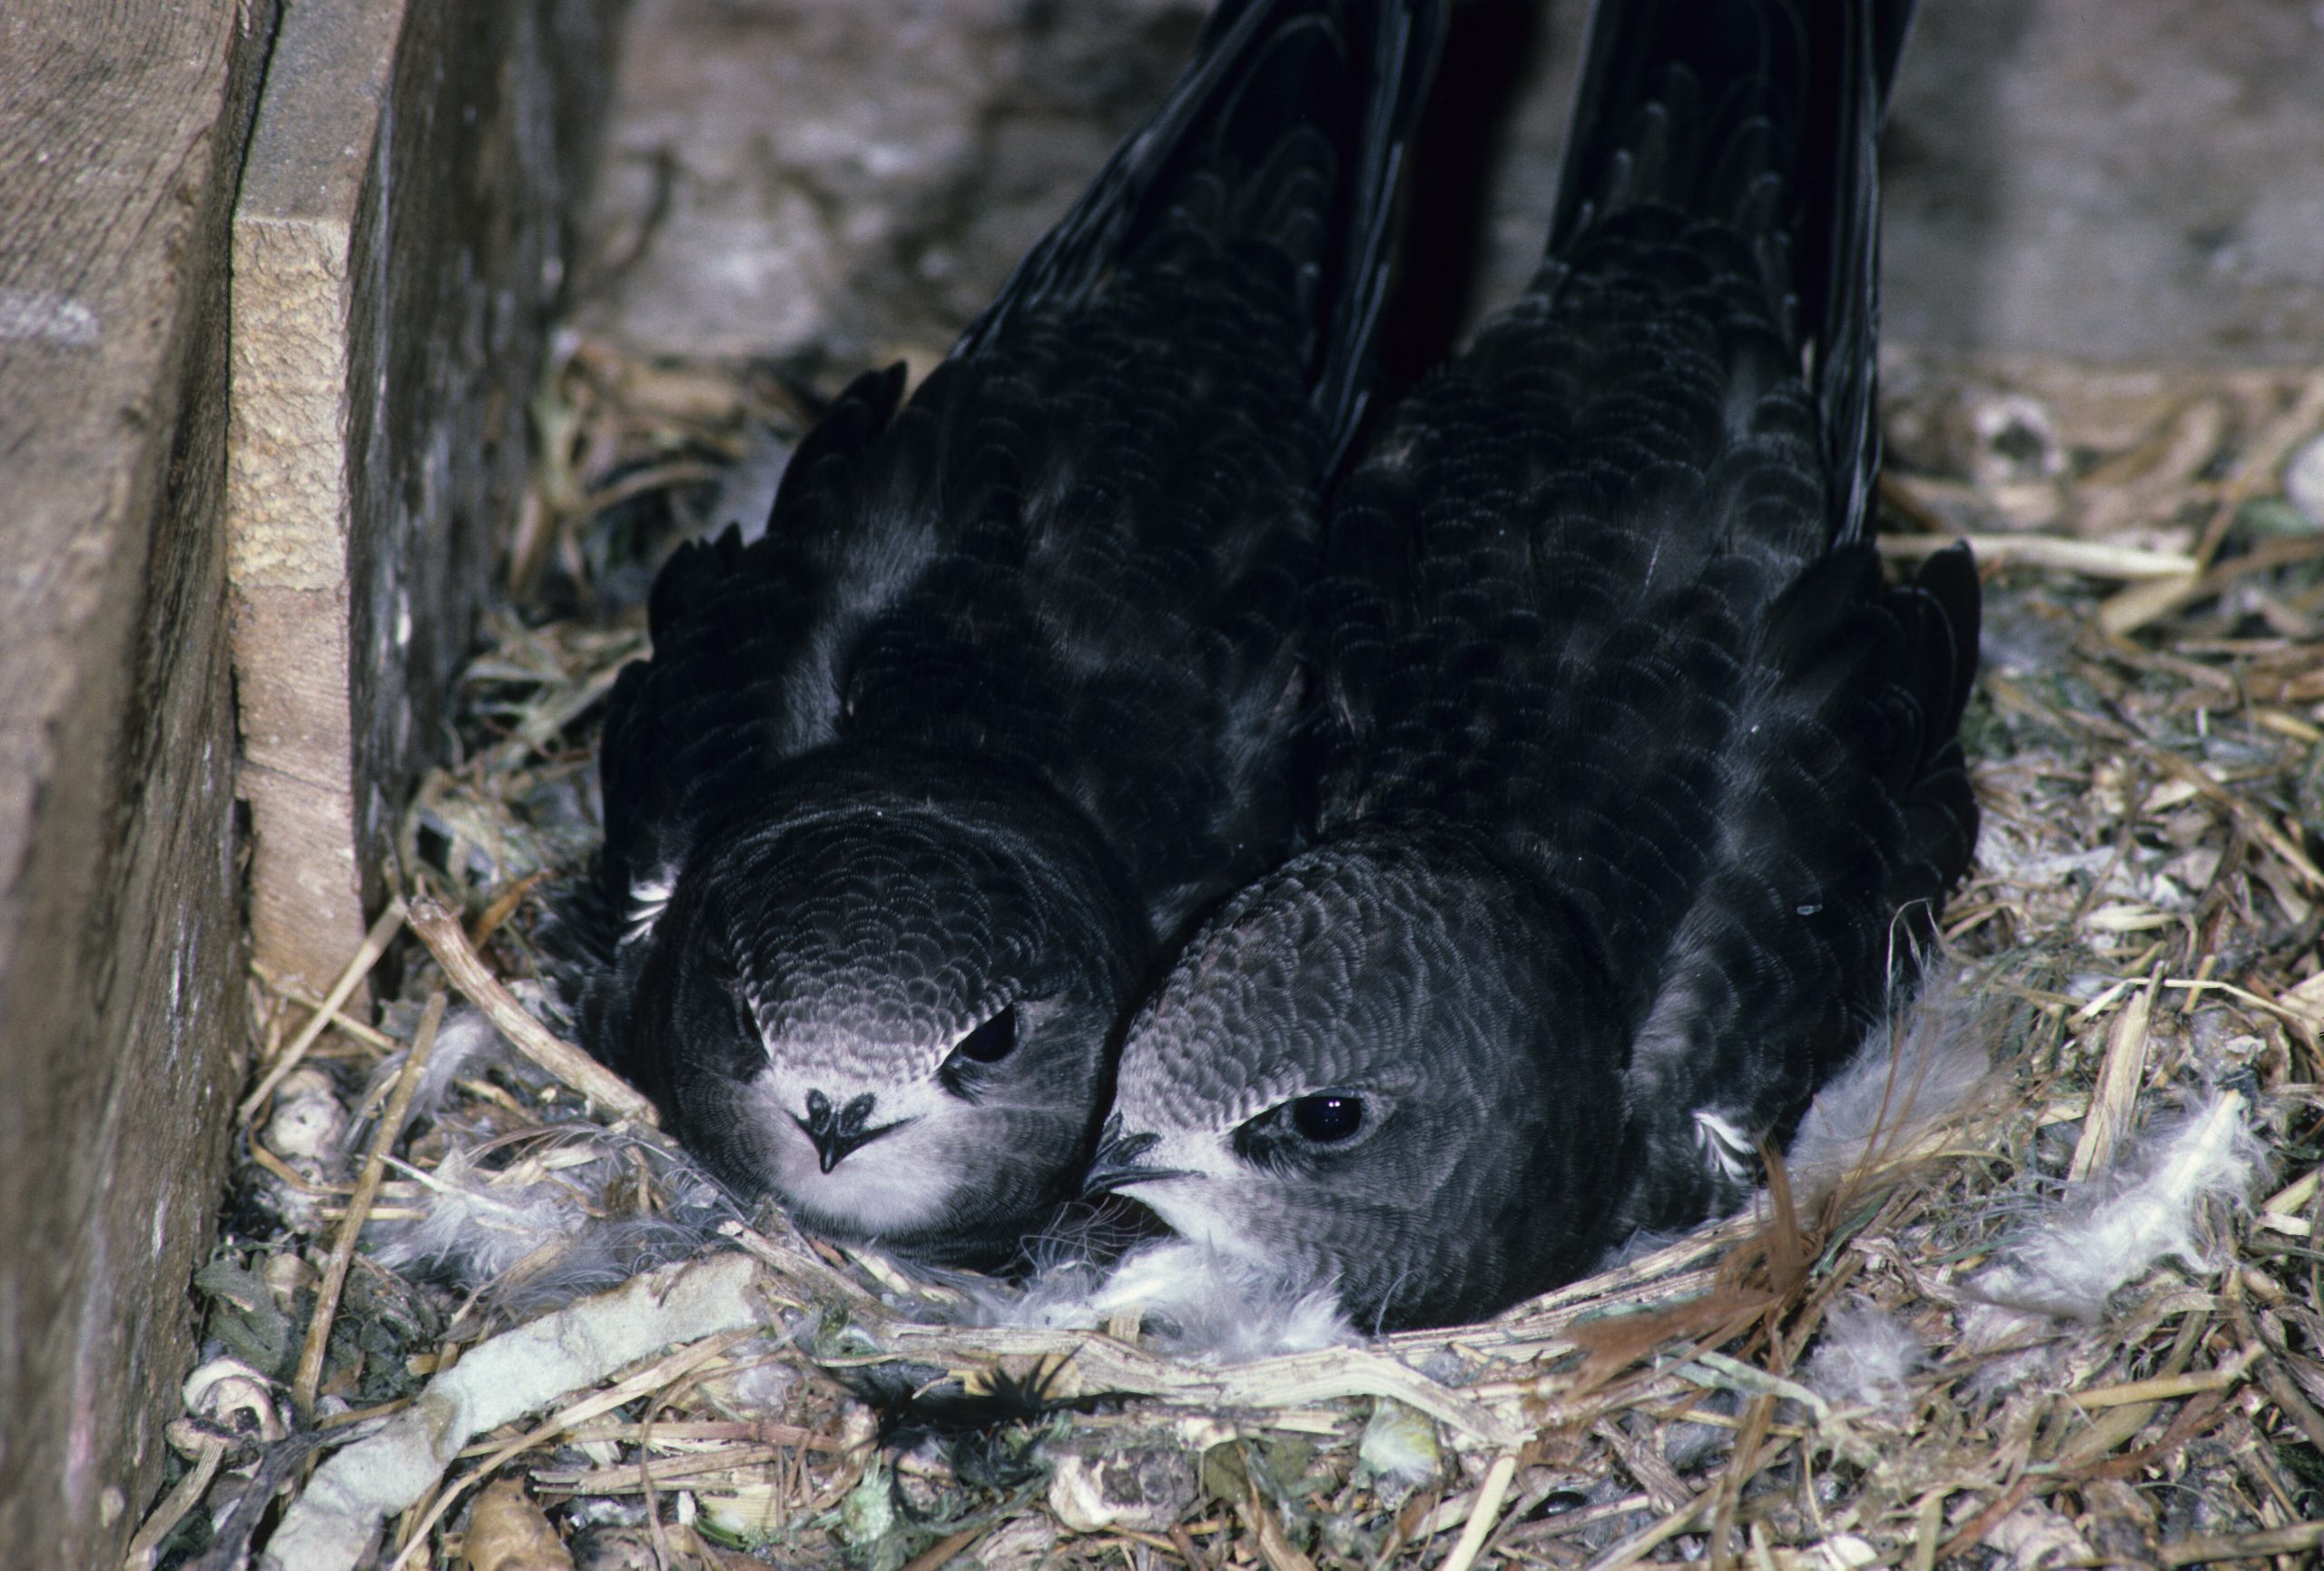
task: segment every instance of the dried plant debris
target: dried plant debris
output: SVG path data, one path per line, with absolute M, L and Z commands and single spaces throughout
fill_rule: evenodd
M 262 1038 L 224 1240 L 194 1282 L 208 1346 L 170 1440 L 180 1462 L 135 1540 L 139 1566 L 243 1565 L 978 1567 L 1618 1566 L 1682 1559 L 1765 1571 L 2292 1562 L 2324 1546 L 2324 378 L 1942 363 L 1892 354 L 1888 529 L 1900 558 L 1964 531 L 1985 543 L 1987 667 L 1966 728 L 1986 823 L 1975 875 L 1949 907 L 1944 973 L 1828 1092 L 1750 1210 L 1675 1239 L 1640 1240 L 1600 1273 L 1479 1326 L 1354 1341 L 1327 1306 L 1267 1302 L 1265 1284 L 1225 1283 L 1216 1302 L 1170 1302 L 1060 1270 L 1028 1284 L 915 1280 L 877 1256 L 811 1242 L 716 1191 L 643 1119 L 618 1117 L 457 1003 L 421 1056 L 422 1003 L 452 984 L 413 944 L 378 1025 L 315 1016 L 319 1001 L 254 982 Z M 467 681 L 456 752 L 411 806 L 402 842 L 402 887 L 433 893 L 545 1036 L 561 1025 L 532 978 L 537 887 L 575 870 L 594 837 L 593 726 L 616 671 L 644 649 L 639 595 L 674 540 L 757 508 L 814 393 L 773 369 L 641 364 L 576 338 L 539 399 L 544 465 L 515 555 L 517 588 Z M 333 1289 L 333 1250 L 351 1226 L 359 1245 Z

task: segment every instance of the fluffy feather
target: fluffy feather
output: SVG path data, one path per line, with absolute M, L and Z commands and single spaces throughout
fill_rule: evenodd
M 449 1009 L 441 1022 L 433 1048 L 414 1091 L 408 1116 L 413 1121 L 437 1119 L 457 1081 L 474 1078 L 492 1066 L 517 1071 L 521 1084 L 540 1080 L 538 1068 L 517 1056 L 483 1013 L 464 1003 Z M 374 1069 L 359 1105 L 368 1110 L 382 1106 L 389 1090 L 400 1076 L 409 1049 L 389 1053 Z M 358 1130 L 357 1139 L 369 1139 L 367 1131 Z
M 1425 1415 L 1392 1398 L 1377 1398 L 1358 1442 L 1358 1461 L 1374 1475 L 1375 1490 L 1385 1501 L 1395 1505 L 1414 1489 L 1435 1482 L 1442 1474 L 1443 1458 L 1433 1421 Z
M 1057 1413 L 1117 1410 L 1127 1397 L 1121 1392 L 1098 1392 L 1059 1397 L 1049 1389 L 1066 1365 L 1061 1359 L 1020 1377 L 1000 1370 L 989 1371 L 973 1388 L 940 1368 L 906 1362 L 874 1363 L 827 1371 L 876 1413 L 878 1444 L 906 1453 L 932 1444 L 965 1483 L 999 1494 L 1021 1487 L 1044 1471 L 1035 1451 L 1040 1437 L 1027 1430 Z
M 2248 1123 L 2246 1099 L 2232 1090 L 2213 1092 L 2183 1115 L 2162 1121 L 2143 1132 L 2108 1169 L 2071 1190 L 2004 1247 L 2002 1262 L 1979 1274 L 1968 1284 L 1976 1296 L 2009 1308 L 2094 1323 L 2103 1318 L 2110 1297 L 2167 1259 L 2199 1272 L 2211 1269 L 2199 1240 L 2205 1207 L 2243 1205 L 2264 1166 L 2266 1146 Z
M 586 1215 L 579 1191 L 559 1180 L 497 1181 L 478 1172 L 473 1153 L 457 1146 L 448 1151 L 432 1171 L 400 1162 L 395 1164 L 424 1188 L 423 1216 L 409 1220 L 378 1224 L 382 1236 L 372 1252 L 384 1264 L 398 1270 L 423 1262 L 442 1268 L 457 1279 L 474 1283 L 487 1282 L 547 1246 L 559 1244 L 582 1226 Z
M 1869 1033 L 1853 1058 L 1817 1093 L 1786 1154 L 1787 1168 L 1804 1197 L 1811 1198 L 1856 1172 L 1909 1158 L 1978 1102 L 1994 1085 L 1993 1043 L 2002 1023 L 2003 1005 L 1996 998 L 1966 993 L 1959 977 L 1935 981 Z
M 1332 1286 L 1273 1275 L 1245 1259 L 1182 1240 L 1167 1240 L 1137 1248 L 1109 1268 L 1086 1263 L 1056 1265 L 1019 1289 L 989 1288 L 973 1295 L 968 1315 L 972 1323 L 1048 1329 L 1098 1329 L 1121 1314 L 1137 1313 L 1146 1340 L 1174 1355 L 1201 1361 L 1228 1363 L 1353 1343 L 1360 1334 L 1341 1311 Z
M 496 1309 L 519 1315 L 558 1308 L 655 1266 L 694 1256 L 718 1240 L 717 1225 L 743 1219 L 738 1208 L 712 1181 L 683 1158 L 640 1142 L 661 1189 L 675 1200 L 665 1212 L 641 1213 L 633 1203 L 637 1174 L 628 1152 L 634 1146 L 591 1131 L 533 1151 L 498 1170 L 486 1166 L 483 1149 L 455 1141 L 432 1171 L 396 1164 L 421 1185 L 420 1217 L 374 1223 L 365 1233 L 376 1258 L 395 1270 L 424 1265 L 459 1289 L 487 1296 Z
M 1835 1405 L 1880 1408 L 1893 1406 L 1905 1393 L 1911 1377 L 1925 1359 L 1926 1347 L 1918 1335 L 1886 1309 L 1869 1301 L 1857 1301 L 1830 1312 L 1802 1374 L 1804 1384 Z

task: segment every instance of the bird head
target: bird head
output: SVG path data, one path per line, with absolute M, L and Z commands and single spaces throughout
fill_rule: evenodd
M 1111 1033 L 1151 946 L 1145 915 L 1093 834 L 1064 809 L 970 791 L 913 796 L 867 788 L 836 806 L 771 809 L 705 837 L 652 900 L 630 1022 L 629 1065 L 662 1103 L 680 1136 L 733 1186 L 779 1200 L 804 1227 L 959 1264 L 997 1263 L 1067 1197 L 1088 1154 L 1109 1079 Z
M 1620 1146 L 1620 1038 L 1602 989 L 1603 968 L 1562 909 L 1457 832 L 1386 822 L 1315 849 L 1232 899 L 1201 929 L 1127 1030 L 1115 1102 L 1089 1185 L 1132 1195 L 1185 1236 L 1295 1281 L 1335 1285 L 1343 1309 L 1360 1326 L 1388 1328 L 1473 1319 L 1586 1267 L 1603 1247 L 1612 1220 L 1599 1176 Z

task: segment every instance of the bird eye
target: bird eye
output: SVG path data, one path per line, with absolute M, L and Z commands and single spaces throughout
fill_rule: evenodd
M 998 1062 L 1008 1056 L 1016 1043 L 1016 1008 L 1012 1005 L 1004 1008 L 964 1036 L 955 1047 L 956 1053 L 972 1062 L 988 1064 Z
M 1364 1112 L 1362 1098 L 1344 1092 L 1326 1092 L 1302 1097 L 1291 1102 L 1290 1116 L 1294 1127 L 1305 1139 L 1318 1143 L 1334 1143 L 1352 1138 L 1362 1127 Z

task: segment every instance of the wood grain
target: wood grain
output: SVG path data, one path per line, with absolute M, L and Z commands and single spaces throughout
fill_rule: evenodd
M 10 1566 L 74 1567 L 114 1564 L 161 1475 L 161 1433 L 192 1350 L 187 1276 L 209 1243 L 244 1027 L 222 533 L 228 216 L 274 10 L 272 0 L 14 0 L 0 10 L 0 1540 Z
M 190 1270 L 208 1249 L 247 1030 L 227 573 L 229 292 L 233 203 L 264 79 L 282 85 L 279 0 L 14 0 L 0 8 L 0 1543 L 12 1567 L 114 1565 L 161 1477 L 163 1421 L 194 1349 Z M 329 509 L 380 527 L 329 538 L 336 575 L 273 564 L 281 670 L 308 709 L 259 716 L 260 753 L 286 733 L 340 766 L 330 785 L 365 791 L 346 817 L 361 835 L 274 845 L 295 876 L 363 894 L 355 844 L 374 845 L 413 766 L 433 746 L 445 684 L 468 639 L 497 520 L 523 479 L 523 410 L 592 104 L 567 89 L 596 79 L 614 0 L 526 0 L 484 6 L 411 0 L 383 92 L 396 128 L 379 168 L 417 177 L 367 187 L 372 204 L 343 237 L 340 345 L 309 344 L 304 373 L 338 378 L 337 442 L 350 499 L 392 498 L 389 510 Z M 327 155 L 358 117 L 341 102 L 310 151 Z M 310 952 L 347 955 L 354 943 L 316 924 Z M 263 757 L 248 773 L 255 805 L 273 777 Z M 310 233 L 302 263 L 330 272 Z M 382 549 L 409 570 L 376 571 Z
M 609 72 L 613 0 L 528 0 L 483 6 L 458 0 L 305 0 L 285 16 L 236 216 L 230 572 L 247 795 L 255 832 L 251 916 L 257 957 L 278 976 L 318 988 L 337 972 L 385 899 L 395 817 L 421 769 L 438 757 L 448 687 L 464 658 L 527 473 L 527 409 L 569 246 L 569 217 Z

